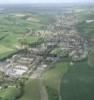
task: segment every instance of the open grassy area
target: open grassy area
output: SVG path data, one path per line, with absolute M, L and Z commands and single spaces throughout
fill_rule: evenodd
M 16 46 L 19 45 L 20 45 L 19 39 L 23 38 L 24 34 L 26 34 L 29 28 L 29 31 L 33 30 L 34 31 L 40 30 L 39 29 L 41 25 L 40 26 L 39 21 L 36 22 L 32 20 L 33 21 L 28 21 L 26 18 L 14 16 L 15 15 L 10 14 L 6 15 L 8 14 L 1 14 L 0 17 L 0 23 L 1 21 L 0 26 L 0 59 L 1 59 L 10 55 L 14 52 L 17 51 Z M 26 36 L 25 38 L 28 44 L 31 44 L 37 42 L 38 38 L 39 37 L 31 36 Z
M 1 90 L 0 91 L 0 100 L 15 100 L 18 95 L 20 94 L 20 90 L 18 88 L 14 87 L 8 87 L 8 88 Z
M 7 52 L 13 51 L 13 49 L 6 47 L 2 45 L 0 45 L 0 54 L 3 54 Z
M 87 61 L 82 61 L 84 62 L 79 62 L 75 64 L 74 65 L 74 66 L 69 69 L 67 73 L 66 73 L 62 79 L 61 88 L 61 90 L 62 100 L 94 100 L 94 93 L 93 95 L 94 91 L 94 67 L 92 67 L 88 66 L 88 65 Z
M 58 100 L 59 98 L 58 99 L 59 94 L 60 82 L 62 76 L 67 72 L 68 68 L 68 63 L 62 62 L 60 62 L 56 64 L 55 63 L 54 67 L 46 72 L 43 77 L 45 86 L 47 87 L 48 97 L 49 95 L 49 100 Z
M 10 55 L 11 54 L 16 52 L 16 50 L 15 49 L 6 47 L 7 46 L 0 45 L 0 59 L 2 59 Z
M 88 23 L 87 23 L 84 21 L 80 22 L 77 24 L 77 29 L 80 33 L 82 36 L 90 38 L 94 38 L 94 33 L 93 35 L 94 31 L 94 22 Z M 92 18 L 91 20 L 93 20 Z
M 63 62 L 61 62 L 56 64 L 55 63 L 54 67 L 46 72 L 43 77 L 44 80 L 46 85 L 57 90 L 58 90 L 58 84 L 60 79 L 65 72 L 66 74 L 66 72 L 68 68 L 68 64 Z
M 33 15 L 30 13 L 9 13 L 5 14 L 7 13 L 2 14 L 4 13 L 0 14 L 0 55 L 2 59 L 3 55 L 5 57 L 9 55 L 14 52 L 16 51 L 14 50 L 18 49 L 15 47 L 19 47 L 20 42 L 19 42 L 21 38 L 22 40 L 25 35 L 25 39 L 26 40 L 28 44 L 33 44 L 37 42 L 39 38 L 39 37 L 32 35 L 34 36 L 30 35 L 26 35 L 26 34 L 30 34 L 28 33 L 32 34 L 33 31 L 33 33 L 40 30 L 41 30 L 44 24 L 45 24 L 45 26 L 48 21 L 48 19 L 52 19 L 48 16 L 47 15 L 44 19 L 44 16 L 37 15 Z
M 94 31 L 94 20 L 93 22 L 94 18 L 94 11 L 90 9 L 87 9 L 87 10 L 77 13 L 78 23 L 76 26 L 76 28 L 80 33 L 82 36 L 89 38 L 94 38 L 94 33 L 93 35 Z M 87 21 L 91 21 L 92 22 L 87 22 Z
M 35 80 L 31 80 L 27 81 L 24 87 L 24 93 L 23 96 L 18 100 L 41 100 L 40 89 L 41 89 L 40 86 L 40 80 L 38 79 L 33 79 Z

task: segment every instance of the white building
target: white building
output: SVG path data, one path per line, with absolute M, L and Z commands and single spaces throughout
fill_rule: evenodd
M 26 66 L 18 65 L 17 66 L 8 68 L 5 73 L 7 76 L 14 77 L 21 77 L 24 73 L 28 71 L 28 68 Z

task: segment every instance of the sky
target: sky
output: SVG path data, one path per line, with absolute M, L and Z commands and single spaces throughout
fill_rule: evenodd
M 15 4 L 28 3 L 70 3 L 74 2 L 77 3 L 82 2 L 83 3 L 94 2 L 94 0 L 0 0 L 0 4 Z

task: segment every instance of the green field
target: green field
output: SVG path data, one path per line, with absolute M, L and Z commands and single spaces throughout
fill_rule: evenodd
M 16 46 L 18 45 L 19 47 L 20 43 L 19 40 L 22 39 L 23 39 L 24 35 L 29 31 L 34 30 L 32 31 L 36 31 L 40 29 L 41 25 L 39 22 L 40 21 L 34 21 L 39 19 L 37 19 L 32 17 L 32 21 L 28 21 L 26 18 L 22 17 L 17 17 L 16 14 L 12 14 L 11 13 L 7 14 L 1 14 L 0 17 L 0 59 L 1 59 L 8 56 L 9 54 L 10 56 L 13 52 L 17 51 Z M 25 39 L 29 45 L 30 44 L 37 42 L 37 41 L 39 37 L 33 36 L 25 36 Z
M 23 96 L 18 100 L 41 100 L 40 89 L 41 89 L 40 86 L 40 80 L 38 79 L 34 79 L 36 80 L 31 80 L 27 81 L 24 87 L 24 93 Z
M 47 100 L 47 96 L 48 94 L 48 100 L 58 100 L 59 97 L 60 81 L 63 75 L 67 72 L 68 68 L 68 65 L 70 65 L 66 62 L 67 63 L 63 62 L 58 62 L 60 63 L 56 63 L 53 68 L 49 70 L 45 73 L 43 75 L 42 80 L 39 79 L 33 79 L 26 82 L 24 88 L 24 92 L 23 96 L 18 100 L 41 100 L 41 96 L 40 92 L 41 93 L 40 91 L 42 90 L 42 86 L 44 85 L 45 88 L 46 86 L 47 94 L 44 93 L 41 94 L 46 95 L 45 97 Z M 43 85 L 41 85 L 40 86 L 41 82 L 42 81 Z
M 94 15 L 94 11 L 90 9 L 91 10 L 88 9 L 82 12 L 77 13 L 78 22 L 76 26 L 75 24 L 76 28 L 81 35 L 89 39 L 90 38 L 94 38 L 94 33 L 93 35 L 94 31 L 94 21 L 93 22 L 92 20 L 94 20 Z M 91 21 L 92 22 L 87 23 L 87 20 L 91 20 Z
M 11 48 L 9 48 L 2 45 L 0 45 L 0 54 L 4 54 L 4 53 L 12 51 L 11 52 L 14 50 Z
M 47 87 L 48 97 L 49 95 L 49 100 L 58 100 L 59 93 L 60 83 L 61 77 L 67 72 L 68 68 L 68 63 L 62 62 L 58 62 L 60 63 L 56 63 L 53 68 L 49 70 L 45 73 L 43 77 L 45 86 Z
M 0 59 L 1 59 L 5 58 L 13 53 L 17 52 L 16 51 L 15 49 L 11 48 L 1 45 L 0 46 Z
M 0 91 L 0 100 L 15 100 L 18 95 L 19 97 L 20 91 L 20 89 L 19 89 L 14 86 L 15 87 L 9 87 L 5 89 L 1 90 Z
M 94 90 L 94 67 L 89 67 L 87 61 L 82 61 L 84 62 L 79 62 L 74 65 L 74 66 L 69 69 L 67 73 L 66 73 L 62 79 L 61 88 L 61 90 L 62 100 L 94 100 L 94 94 L 93 96 Z
M 27 36 L 29 35 L 25 35 L 31 32 L 33 33 L 42 29 L 43 29 L 43 26 L 46 25 L 47 25 L 49 19 L 50 21 L 52 18 L 53 17 L 46 16 L 34 15 L 30 13 L 6 13 L 8 14 L 4 13 L 6 14 L 1 14 L 0 17 L 0 58 L 4 58 L 2 56 L 6 57 L 16 51 L 17 51 L 17 48 L 16 47 L 20 45 L 20 42 L 19 42 L 22 38 L 24 42 L 24 40 L 29 44 L 33 44 L 37 42 L 38 42 L 39 37 L 37 37 L 34 33 L 32 37 L 32 35 Z

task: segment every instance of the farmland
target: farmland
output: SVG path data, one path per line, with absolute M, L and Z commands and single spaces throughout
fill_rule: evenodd
M 61 91 L 62 99 L 65 100 L 69 100 L 70 98 L 74 100 L 80 100 L 78 99 L 83 100 L 89 100 L 87 99 L 93 100 L 94 97 L 92 93 L 94 92 L 94 88 L 92 87 L 94 83 L 94 81 L 93 77 L 94 73 L 93 74 L 94 70 L 94 67 L 92 67 L 88 66 L 87 62 L 85 61 L 81 62 L 80 62 L 76 64 L 74 64 L 74 66 L 69 69 L 67 73 L 66 73 L 62 79 L 61 87 Z
M 21 98 L 21 99 L 18 100 L 41 100 L 40 90 L 41 88 L 39 84 L 40 81 L 38 80 L 28 80 L 25 85 L 24 88 L 24 94 Z
M 41 17 L 36 16 L 38 17 L 33 16 L 32 18 L 32 14 L 27 14 L 29 13 L 24 14 L 16 13 L 10 13 L 8 14 L 1 14 L 0 17 L 0 23 L 1 21 L 0 28 L 0 49 L 1 47 L 0 52 L 0 57 L 2 60 L 3 56 L 2 58 L 3 54 L 5 58 L 6 57 L 12 53 L 16 51 L 17 51 L 17 47 L 20 46 L 20 40 L 25 39 L 22 41 L 26 41 L 29 45 L 30 44 L 34 43 L 38 41 L 39 37 L 36 37 L 33 33 L 37 31 L 40 30 L 42 29 L 40 28 L 44 25 L 42 23 L 44 23 L 44 19 Z M 43 22 L 42 21 L 43 19 Z M 32 35 L 33 34 L 33 37 Z
M 51 69 L 46 72 L 43 77 L 44 81 L 45 86 L 46 85 L 48 92 L 49 100 L 58 100 L 59 90 L 61 77 L 67 72 L 68 68 L 68 63 L 67 63 L 59 62 L 61 63 L 57 63 L 57 64 L 53 66 L 55 67 Z
M 4 7 L 5 9 L 1 11 L 0 16 L 0 100 L 94 100 L 94 96 L 93 94 L 94 90 L 93 86 L 94 82 L 94 49 L 94 33 L 93 35 L 94 29 L 94 18 L 93 9 L 88 6 L 85 7 L 81 6 L 77 6 L 69 5 L 62 7 L 61 5 L 55 6 L 57 5 L 45 5 L 40 6 L 40 5 L 33 6 L 27 5 L 23 5 L 23 7 L 19 5 L 12 6 L 8 6 Z

